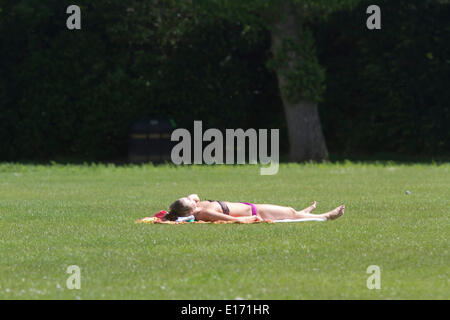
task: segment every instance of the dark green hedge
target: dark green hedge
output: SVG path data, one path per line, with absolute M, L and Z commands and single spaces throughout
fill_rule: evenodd
M 422 155 L 433 157 L 450 154 L 450 5 L 439 4 L 435 1 L 425 0 L 413 0 L 391 1 L 383 0 L 376 3 L 381 7 L 382 29 L 372 31 L 364 28 L 366 16 L 365 11 L 366 5 L 362 5 L 353 12 L 342 12 L 334 14 L 326 24 L 320 25 L 316 28 L 321 50 L 320 62 L 327 67 L 327 90 L 324 101 L 321 105 L 321 113 L 325 134 L 330 152 L 345 155 L 359 154 L 368 155 L 381 152 L 408 155 Z
M 0 17 L 0 137 L 1 143 L 0 160 L 112 160 L 126 157 L 128 129 L 133 121 L 147 115 L 163 115 L 174 119 L 179 127 L 190 127 L 194 120 L 203 120 L 205 127 L 228 128 L 281 128 L 282 152 L 287 150 L 287 140 L 282 108 L 275 76 L 264 66 L 270 55 L 270 36 L 266 30 L 257 30 L 247 33 L 243 24 L 201 18 L 183 30 L 183 34 L 172 47 L 163 41 L 162 31 L 149 24 L 152 8 L 144 18 L 128 19 L 123 1 L 100 1 L 82 6 L 82 31 L 70 31 L 65 28 L 65 9 L 70 3 L 53 0 L 43 1 L 3 1 Z M 450 97 L 449 6 L 429 1 L 378 1 L 382 11 L 382 30 L 370 31 L 365 28 L 365 7 L 361 6 L 352 12 L 339 12 L 312 26 L 318 42 L 319 61 L 326 67 L 326 91 L 320 110 L 328 147 L 332 153 L 344 155 L 389 152 L 435 156 L 450 153 L 449 107 Z

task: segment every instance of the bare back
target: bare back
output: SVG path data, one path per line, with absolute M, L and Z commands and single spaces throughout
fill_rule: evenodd
M 229 215 L 235 217 L 248 216 L 252 215 L 251 207 L 245 204 L 240 203 L 223 201 L 224 204 L 228 207 L 229 211 Z M 203 213 L 208 211 L 213 210 L 220 213 L 224 213 L 222 208 L 217 201 L 202 201 L 198 203 L 198 207 L 202 210 L 199 211 L 199 217 Z
M 264 219 L 276 220 L 277 219 L 293 219 L 298 218 L 298 212 L 292 208 L 288 207 L 270 204 L 255 204 L 255 208 L 257 209 L 257 215 Z M 229 211 L 229 215 L 233 217 L 241 217 L 252 216 L 252 209 L 249 205 L 242 203 L 234 202 L 230 202 L 224 201 L 223 203 L 228 207 Z M 217 201 L 210 202 L 208 201 L 203 201 L 198 204 L 201 209 L 196 219 L 203 219 L 207 218 L 207 214 L 208 210 L 212 210 L 215 212 L 224 213 L 221 207 Z

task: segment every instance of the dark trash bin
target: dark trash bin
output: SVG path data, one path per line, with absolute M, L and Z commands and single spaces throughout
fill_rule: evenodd
M 129 137 L 129 143 L 128 160 L 132 163 L 155 162 L 171 161 L 171 151 L 176 142 L 171 142 L 171 134 L 175 127 L 174 122 L 168 119 L 148 118 L 144 118 L 133 123 L 130 128 Z

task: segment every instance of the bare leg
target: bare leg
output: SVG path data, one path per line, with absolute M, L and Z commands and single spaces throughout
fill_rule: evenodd
M 342 205 L 333 210 L 326 213 L 320 214 L 315 214 L 307 213 L 302 211 L 298 212 L 297 213 L 300 219 L 303 218 L 325 218 L 328 220 L 333 220 L 338 218 L 344 214 L 345 207 L 346 206 Z
M 328 220 L 332 220 L 338 218 L 344 214 L 344 206 L 340 206 L 329 212 L 322 214 L 311 214 L 310 212 L 314 209 L 315 203 L 309 207 L 301 211 L 297 211 L 290 207 L 285 207 L 276 205 L 266 204 L 259 204 L 255 205 L 258 211 L 258 215 L 262 218 L 266 220 L 270 219 L 271 220 L 294 219 L 311 218 L 324 218 Z
M 316 208 L 317 203 L 316 201 L 312 201 L 314 202 L 308 207 L 302 210 L 301 211 L 301 212 L 310 213 Z
M 324 214 L 324 217 L 328 219 L 326 220 L 332 220 L 336 219 L 340 217 L 344 214 L 345 207 L 346 206 L 342 205 L 329 212 Z

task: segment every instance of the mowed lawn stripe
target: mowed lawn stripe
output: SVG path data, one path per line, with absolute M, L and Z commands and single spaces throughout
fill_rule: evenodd
M 182 166 L 50 165 L 0 164 L 0 299 L 6 299 L 236 299 L 450 299 L 448 260 L 450 164 L 377 164 L 344 162 L 335 164 L 282 164 L 277 175 L 261 177 L 258 166 Z M 332 222 L 311 222 L 280 224 L 234 225 L 186 225 L 176 226 L 135 224 L 135 220 L 167 208 L 174 199 L 191 193 L 198 193 L 202 199 L 214 199 L 286 205 L 301 209 L 318 200 L 317 213 L 325 212 L 341 204 L 347 205 L 344 217 Z M 68 265 L 78 265 L 81 269 L 81 290 L 69 290 L 66 285 Z M 369 290 L 366 285 L 369 265 L 378 265 L 381 269 L 381 290 Z

